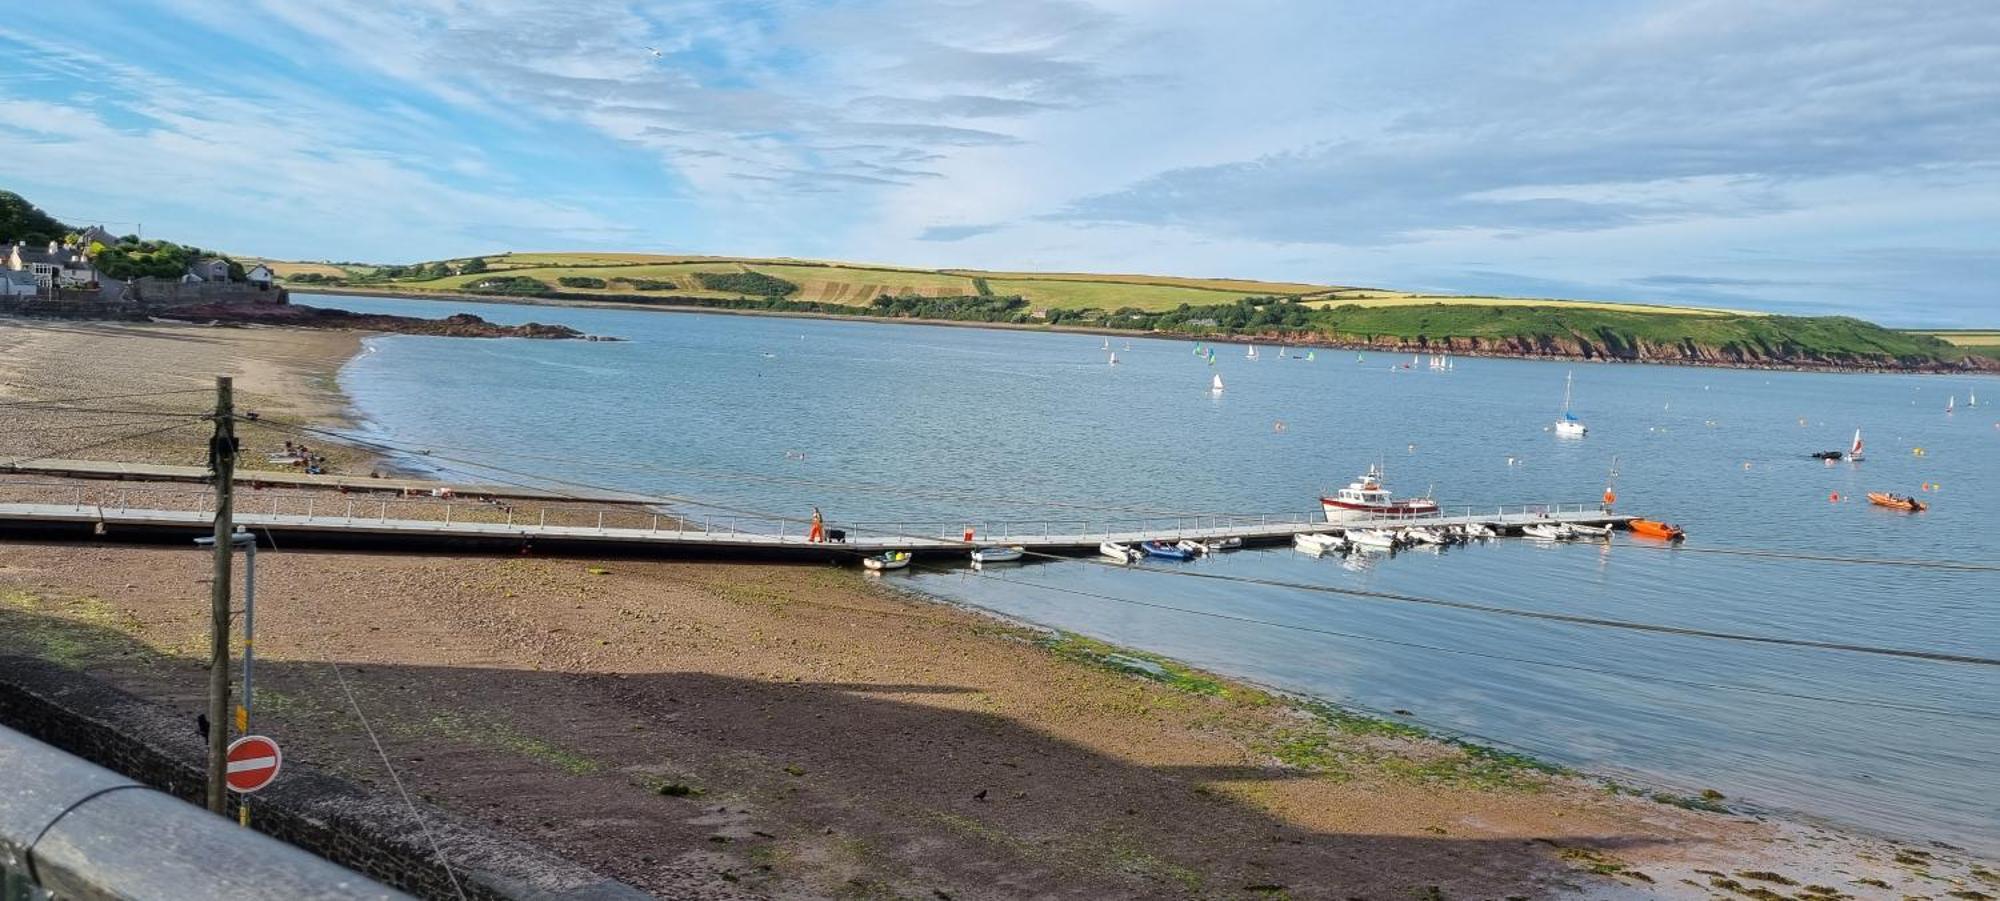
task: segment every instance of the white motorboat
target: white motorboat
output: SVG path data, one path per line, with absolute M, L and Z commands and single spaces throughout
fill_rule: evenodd
M 1187 539 L 1183 539 L 1176 542 L 1175 546 L 1184 551 L 1194 556 L 1204 556 L 1209 552 L 1209 548 L 1206 544 Z
M 1586 437 L 1588 428 L 1571 412 L 1571 396 L 1573 384 L 1573 370 L 1566 376 L 1565 393 L 1561 417 L 1554 425 L 1554 432 L 1561 437 Z
M 1212 552 L 1240 549 L 1243 545 L 1243 538 L 1231 536 L 1206 542 L 1206 547 Z
M 1464 533 L 1468 539 L 1490 539 L 1497 536 L 1497 532 L 1491 527 L 1482 523 L 1469 523 L 1463 526 Z
M 1568 527 L 1560 523 L 1535 523 L 1522 527 L 1522 534 L 1526 537 L 1540 541 L 1557 541 L 1566 540 L 1572 536 Z
M 1612 529 L 1607 526 L 1594 526 L 1582 524 L 1567 524 L 1563 527 L 1568 530 L 1572 538 L 1600 540 L 1609 540 Z
M 862 562 L 865 568 L 872 571 L 887 571 L 903 569 L 910 565 L 913 555 L 908 551 L 890 551 L 879 555 L 875 555 L 864 558 Z
M 1299 551 L 1316 555 L 1345 550 L 1349 542 L 1341 535 L 1329 534 L 1298 533 L 1294 537 L 1294 546 Z
M 1435 530 L 1421 527 L 1410 527 L 1400 530 L 1400 536 L 1409 544 L 1443 545 L 1447 542 L 1444 535 Z
M 1430 498 L 1394 498 L 1382 483 L 1382 472 L 1380 466 L 1371 466 L 1365 475 L 1329 496 L 1321 496 L 1322 507 L 1328 522 L 1333 523 L 1356 520 L 1437 516 L 1439 512 L 1439 506 Z
M 1392 550 L 1400 546 L 1400 539 L 1392 533 L 1383 530 L 1362 529 L 1348 531 L 1345 536 L 1355 547 L 1364 549 L 1385 550 Z
M 984 564 L 988 563 L 1013 562 L 1021 560 L 1025 553 L 1025 549 L 1018 546 L 990 546 L 975 549 L 971 553 L 971 558 L 974 563 Z
M 1128 564 L 1135 561 L 1142 555 L 1134 549 L 1127 545 L 1110 541 L 1106 541 L 1099 544 L 1100 554 L 1106 557 L 1117 561 L 1122 564 Z

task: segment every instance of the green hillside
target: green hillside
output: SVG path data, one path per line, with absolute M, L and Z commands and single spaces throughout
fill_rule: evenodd
M 1126 330 L 1198 337 L 1253 336 L 1261 340 L 1397 349 L 1438 348 L 1455 352 L 1714 364 L 1958 369 L 1994 366 L 1984 347 L 1957 347 L 1947 337 L 1888 329 L 1847 317 L 1795 317 L 1675 305 L 1480 296 L 1444 296 L 1365 287 L 1123 274 L 1037 273 L 915 268 L 792 259 L 760 259 L 608 253 L 521 253 L 388 266 L 335 263 L 273 263 L 279 274 L 295 287 L 404 294 L 477 294 L 739 310 Z

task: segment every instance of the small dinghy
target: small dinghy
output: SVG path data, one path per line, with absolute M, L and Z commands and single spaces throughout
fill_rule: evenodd
M 1660 521 L 1641 519 L 1628 521 L 1627 528 L 1632 534 L 1661 540 L 1676 541 L 1684 539 L 1685 533 L 1681 527 Z
M 1551 542 L 1565 540 L 1571 537 L 1570 529 L 1559 523 L 1535 523 L 1523 527 L 1521 532 L 1524 536 L 1534 540 Z
M 1142 543 L 1140 548 L 1145 556 L 1149 557 L 1181 561 L 1187 561 L 1193 558 L 1193 553 L 1176 545 L 1157 540 L 1150 540 Z
M 888 571 L 906 568 L 912 560 L 912 553 L 905 551 L 892 551 L 864 558 L 862 562 L 865 568 L 872 571 Z
M 1243 545 L 1243 538 L 1232 536 L 1208 541 L 1205 546 L 1212 552 L 1233 550 L 1240 549 Z
M 1392 550 L 1400 546 L 1401 542 L 1397 536 L 1386 531 L 1370 529 L 1359 529 L 1346 532 L 1346 538 L 1357 548 L 1381 550 Z
M 1127 545 L 1110 541 L 1106 541 L 1099 544 L 1100 554 L 1123 564 L 1128 564 L 1139 559 L 1143 554 Z
M 1497 537 L 1497 532 L 1489 525 L 1482 523 L 1468 523 L 1462 527 L 1465 535 L 1468 539 L 1489 539 Z
M 1017 546 L 990 546 L 976 549 L 971 552 L 971 558 L 974 563 L 985 564 L 990 563 L 1013 562 L 1021 560 L 1025 553 L 1024 548 Z
M 1408 544 L 1442 545 L 1446 543 L 1446 538 L 1438 532 L 1432 529 L 1421 527 L 1409 527 L 1401 530 L 1400 535 Z
M 1175 547 L 1188 552 L 1195 557 L 1204 556 L 1209 552 L 1208 545 L 1188 539 L 1183 539 L 1175 543 Z
M 1868 492 L 1867 497 L 1871 503 L 1880 506 L 1912 512 L 1921 512 L 1927 510 L 1927 504 L 1912 497 L 1884 492 Z
M 1816 452 L 1810 455 L 1812 459 L 1828 461 L 1838 461 L 1844 458 L 1844 452 L 1835 450 L 1836 451 L 1826 451 Z
M 1294 536 L 1294 548 L 1302 552 L 1317 555 L 1343 550 L 1347 547 L 1348 543 L 1344 537 L 1332 534 L 1299 533 Z
M 1569 524 L 1564 527 L 1569 531 L 1570 537 L 1580 539 L 1608 540 L 1612 529 L 1607 526 L 1595 526 L 1579 524 Z

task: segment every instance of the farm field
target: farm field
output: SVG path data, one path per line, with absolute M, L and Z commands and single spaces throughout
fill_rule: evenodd
M 371 281 L 366 285 L 388 290 L 463 292 L 469 283 L 500 274 L 538 279 L 555 291 L 583 296 L 646 295 L 725 299 L 741 296 L 740 292 L 707 289 L 694 276 L 699 273 L 761 273 L 798 285 L 787 300 L 860 307 L 883 295 L 924 297 L 1021 296 L 1037 309 L 1112 311 L 1127 308 L 1158 313 L 1186 305 L 1198 307 L 1232 303 L 1246 296 L 1294 296 L 1318 308 L 1427 306 L 1534 307 L 1638 313 L 1705 315 L 1761 315 L 1742 311 L 1647 303 L 1484 296 L 1452 296 L 1375 288 L 1224 278 L 1062 272 L 1040 273 L 962 269 L 931 269 L 786 258 L 769 259 L 611 252 L 530 252 L 486 255 L 487 273 Z M 310 273 L 328 277 L 367 277 L 376 267 L 269 261 L 284 279 Z M 562 277 L 588 277 L 606 280 L 603 289 L 560 285 Z M 2000 334 L 1966 331 L 1959 339 L 1976 338 L 1972 343 L 2000 343 Z M 672 282 L 673 288 L 639 289 L 631 280 Z M 443 261 L 456 267 L 470 257 Z

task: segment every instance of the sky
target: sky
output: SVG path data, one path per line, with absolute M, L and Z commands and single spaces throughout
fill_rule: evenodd
M 1541 3 L 1125 0 L 688 0 L 677 2 L 275 0 L 34 3 L 0 19 L 0 182 L 61 218 L 253 256 L 401 263 L 513 250 L 609 250 L 823 258 L 908 265 L 1245 277 L 1444 292 L 1619 299 L 1870 318 L 1890 325 L 2000 326 L 2000 10 L 1993 0 L 1553 0 Z

